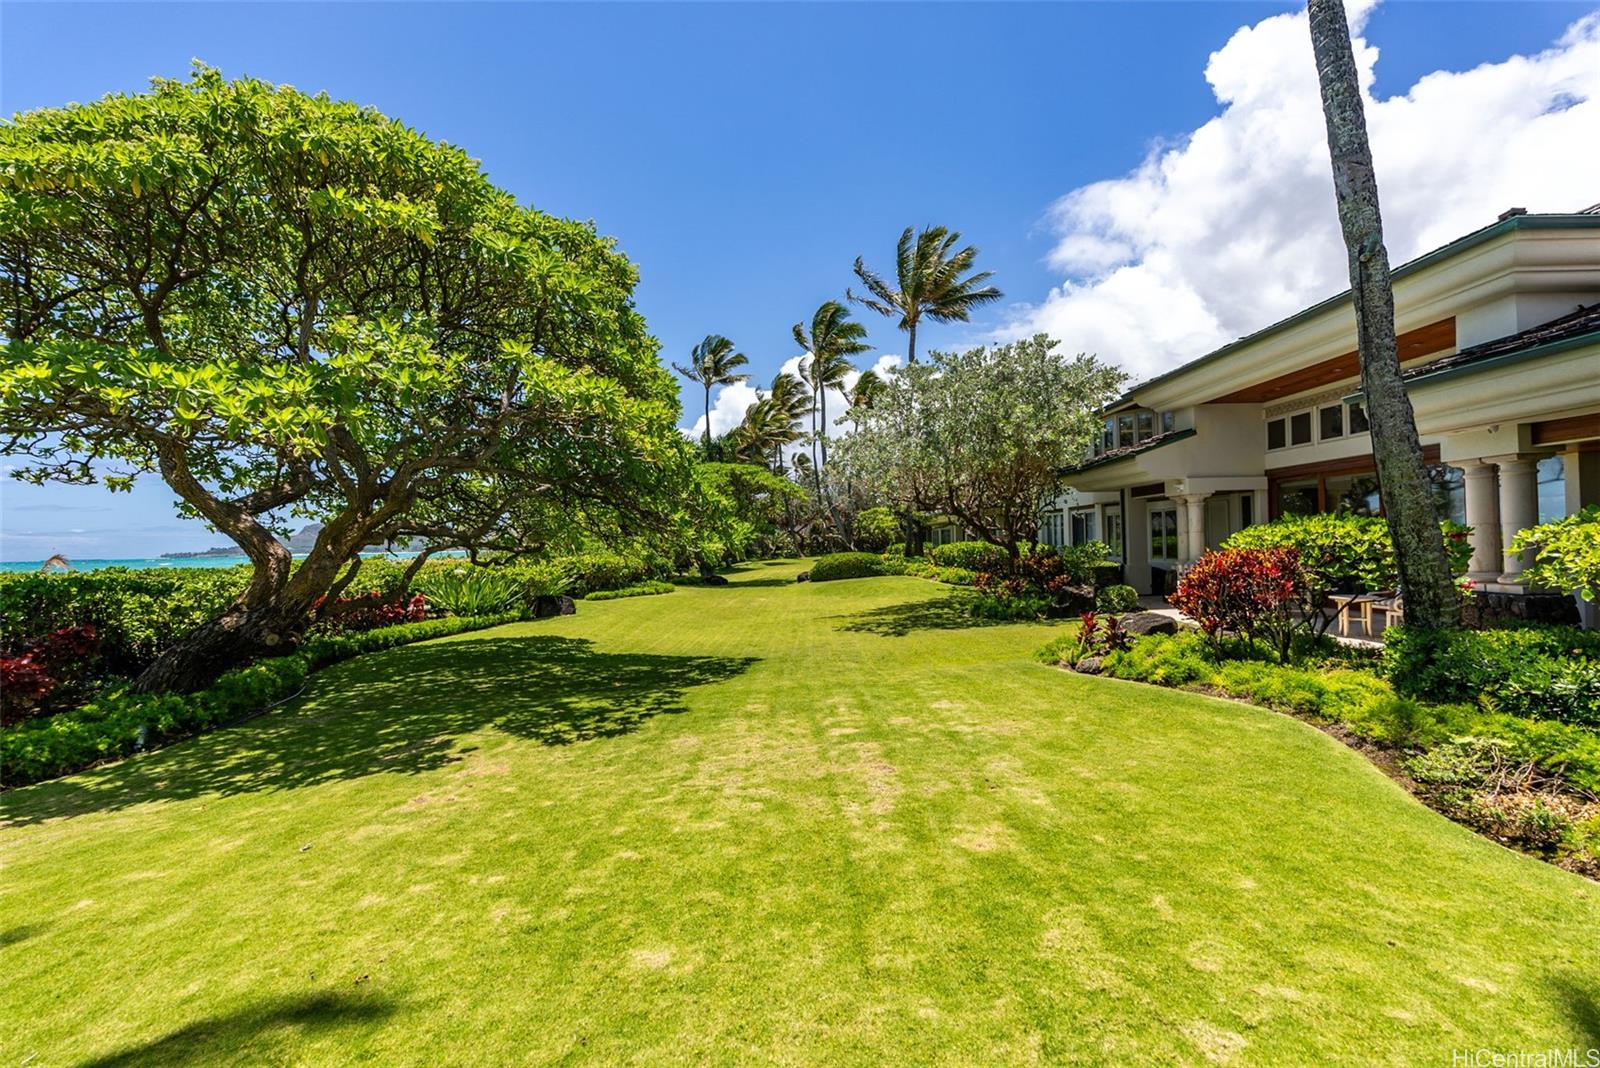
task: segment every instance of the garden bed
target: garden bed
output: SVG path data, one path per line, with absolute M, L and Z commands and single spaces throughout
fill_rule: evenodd
M 1488 696 L 1486 704 L 1432 702 L 1398 691 L 1392 677 L 1400 671 L 1414 684 L 1427 682 L 1408 662 L 1405 643 L 1391 651 L 1386 661 L 1324 646 L 1288 665 L 1271 662 L 1272 652 L 1259 643 L 1227 638 L 1224 657 L 1195 629 L 1130 640 L 1097 656 L 1079 658 L 1086 644 L 1078 634 L 1063 636 L 1040 650 L 1039 659 L 1071 670 L 1079 663 L 1111 678 L 1175 688 L 1243 702 L 1295 716 L 1357 750 L 1431 808 L 1503 844 L 1600 881 L 1600 733 L 1582 723 L 1507 714 Z M 1535 646 L 1588 648 L 1589 638 L 1565 627 L 1534 631 L 1466 632 L 1452 639 L 1462 660 L 1483 663 L 1482 647 L 1512 648 L 1526 660 Z M 1549 707 L 1559 715 L 1573 703 L 1559 697 Z M 1530 664 L 1533 673 L 1549 670 Z

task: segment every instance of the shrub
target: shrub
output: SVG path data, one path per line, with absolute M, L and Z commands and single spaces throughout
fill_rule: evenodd
M 648 582 L 616 590 L 591 592 L 585 595 L 584 599 L 590 601 L 600 601 L 672 593 L 676 588 L 671 582 L 653 580 Z
M 815 582 L 878 576 L 889 574 L 888 565 L 880 556 L 862 552 L 843 552 L 823 556 L 814 563 L 810 571 L 810 581 Z
M 854 531 L 856 545 L 863 551 L 883 553 L 900 537 L 899 521 L 891 509 L 884 507 L 874 507 L 862 511 L 856 518 Z
M 1510 552 L 1532 549 L 1533 563 L 1524 573 L 1525 580 L 1540 587 L 1575 591 L 1586 601 L 1600 600 L 1600 505 L 1592 505 L 1575 514 L 1519 532 L 1509 548 Z
M 1435 631 L 1399 625 L 1387 629 L 1381 669 L 1401 692 L 1438 701 L 1478 703 L 1489 709 L 1524 717 L 1600 726 L 1600 632 L 1561 626 L 1529 625 L 1513 628 Z
M 212 687 L 190 694 L 137 694 L 122 690 L 110 690 L 74 710 L 0 731 L 0 778 L 9 788 L 68 774 L 105 759 L 114 758 L 248 716 L 294 695 L 312 671 L 352 656 L 510 622 L 516 617 L 509 616 L 432 620 L 359 633 L 310 637 L 296 653 L 264 660 L 222 675 Z
M 93 627 L 97 637 L 99 677 L 134 674 L 146 667 L 170 642 L 220 614 L 246 586 L 250 573 L 249 566 L 224 568 L 171 568 L 140 570 L 113 568 L 69 574 L 12 574 L 0 578 L 0 649 L 15 653 L 43 636 L 75 627 Z
M 932 547 L 931 562 L 940 567 L 958 568 L 975 572 L 993 572 L 1010 571 L 1010 557 L 1003 547 L 980 541 L 960 541 Z
M 1197 622 L 1217 653 L 1221 651 L 1220 639 L 1225 631 L 1267 640 L 1282 662 L 1287 662 L 1296 631 L 1306 626 L 1315 629 L 1314 615 L 1306 615 L 1297 620 L 1295 612 L 1308 612 L 1310 584 L 1296 549 L 1280 547 L 1264 549 L 1233 548 L 1206 552 L 1182 577 L 1170 602 Z
M 1125 585 L 1114 585 L 1100 589 L 1096 595 L 1096 606 L 1099 611 L 1105 613 L 1123 613 L 1136 610 L 1139 605 L 1139 595 L 1133 587 Z
M 525 585 L 516 575 L 494 568 L 460 565 L 448 569 L 431 572 L 420 578 L 416 584 L 431 605 L 452 615 L 466 617 L 494 615 L 512 611 L 524 603 Z
M 1333 592 L 1360 593 L 1394 589 L 1398 583 L 1397 566 L 1386 520 L 1380 517 L 1339 514 L 1321 514 L 1305 516 L 1285 516 L 1269 523 L 1250 526 L 1234 533 L 1223 544 L 1222 549 L 1260 549 L 1291 548 L 1296 550 L 1312 584 L 1312 594 L 1320 598 Z M 1469 528 L 1446 520 L 1442 525 L 1447 553 L 1456 574 L 1464 573 L 1470 560 Z
M 1090 541 L 1079 545 L 1056 548 L 1042 546 L 1033 557 L 1054 557 L 1060 561 L 1056 571 L 1075 585 L 1095 584 L 1097 573 L 1111 563 L 1109 547 L 1098 541 Z
M 979 594 L 969 601 L 969 611 L 974 618 L 1001 621 L 1029 621 L 1043 618 L 1050 606 L 1049 600 L 1044 596 L 1025 590 L 1018 593 L 1007 592 L 1002 586 Z

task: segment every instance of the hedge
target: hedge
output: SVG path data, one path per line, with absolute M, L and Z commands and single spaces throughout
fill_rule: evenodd
M 585 595 L 583 599 L 589 601 L 600 601 L 672 593 L 677 588 L 670 582 L 652 580 L 651 581 L 614 590 L 593 591 Z
M 931 551 L 933 563 L 939 567 L 956 568 L 977 572 L 995 572 L 1009 570 L 1010 558 L 1005 548 L 984 541 L 958 541 L 933 547 Z
M 0 784 L 9 789 L 78 771 L 103 760 L 114 759 L 242 718 L 296 694 L 314 670 L 354 656 L 516 621 L 518 614 L 491 617 L 434 619 L 357 633 L 311 637 L 293 654 L 266 659 L 222 675 L 212 687 L 190 694 L 136 694 L 120 688 L 106 692 L 77 709 L 0 731 Z
M 883 558 L 875 554 L 860 552 L 845 552 L 826 555 L 816 560 L 809 572 L 811 581 L 816 582 L 878 576 L 898 573 L 896 569 Z

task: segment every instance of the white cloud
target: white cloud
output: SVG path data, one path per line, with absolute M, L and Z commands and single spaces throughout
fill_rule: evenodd
M 1159 145 L 1128 175 L 1077 188 L 1055 203 L 1048 216 L 1059 237 L 1048 261 L 1067 276 L 1040 304 L 1022 308 L 1003 329 L 1008 338 L 1044 331 L 1061 339 L 1067 349 L 1095 352 L 1143 378 L 1161 372 L 1346 288 L 1345 253 L 1338 229 L 1320 101 L 1305 15 L 1277 15 L 1240 30 L 1210 58 L 1205 74 L 1223 111 L 1176 143 Z M 1600 198 L 1600 12 L 1577 21 L 1548 51 L 1462 71 L 1429 73 L 1403 94 L 1376 101 L 1370 97 L 1380 50 L 1361 36 L 1371 4 L 1352 5 L 1357 64 L 1361 70 L 1391 262 L 1398 264 L 1493 221 L 1507 207 L 1573 212 Z

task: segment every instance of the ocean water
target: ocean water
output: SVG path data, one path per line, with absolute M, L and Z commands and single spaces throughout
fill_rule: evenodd
M 210 556 L 206 557 L 172 558 L 78 559 L 68 558 L 72 569 L 76 571 L 89 571 L 112 567 L 121 567 L 133 569 L 172 568 L 225 568 L 249 564 L 248 558 L 241 556 Z M 41 568 L 43 561 L 0 561 L 0 572 L 36 572 Z M 362 554 L 367 558 L 390 556 L 403 559 L 415 555 L 414 553 L 396 552 Z M 457 554 L 437 553 L 435 557 L 447 557 Z

